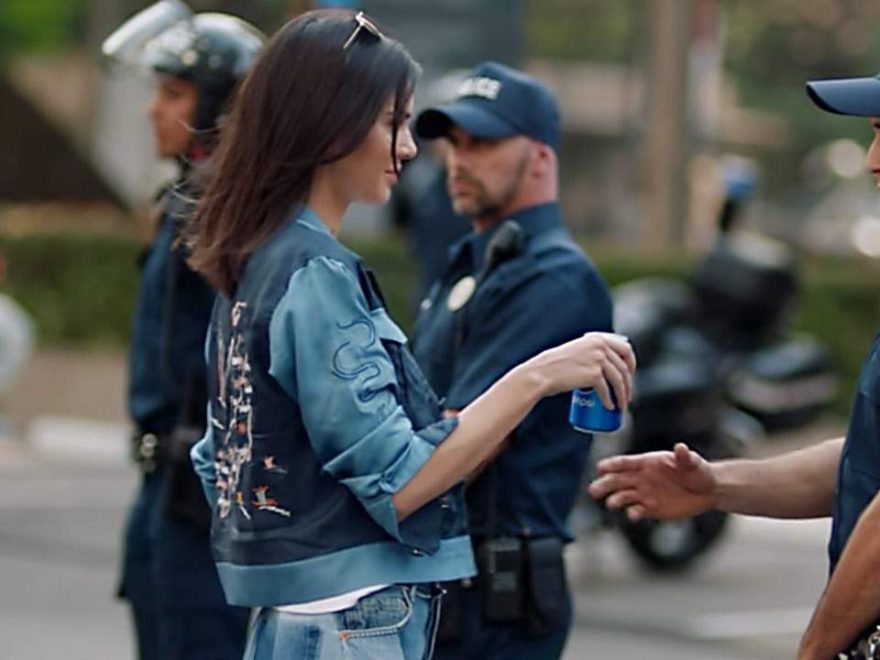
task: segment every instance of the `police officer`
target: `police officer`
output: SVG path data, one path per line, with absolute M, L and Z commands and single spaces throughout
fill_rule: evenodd
M 393 222 L 403 230 L 418 269 L 418 280 L 413 299 L 415 305 L 425 298 L 430 286 L 445 272 L 448 248 L 468 231 L 470 224 L 453 210 L 447 190 L 443 151 L 439 142 L 433 142 L 419 150 L 419 154 L 402 172 L 400 182 L 393 192 L 391 209 Z
M 712 508 L 752 515 L 783 518 L 833 517 L 829 547 L 830 577 L 799 646 L 798 660 L 826 660 L 830 658 L 880 658 L 880 587 L 876 559 L 880 554 L 880 340 L 878 334 L 863 365 L 845 439 L 831 439 L 799 451 L 764 460 L 743 460 L 709 463 L 680 443 L 671 451 L 612 458 L 599 462 L 599 476 L 590 486 L 591 495 L 606 499 L 608 508 L 625 509 L 632 520 L 648 517 L 664 519 L 687 517 Z M 880 76 L 873 77 L 808 82 L 808 95 L 821 108 L 832 113 L 869 117 L 875 135 L 865 162 L 880 186 Z M 850 655 L 841 652 L 854 646 L 861 648 Z
M 135 426 L 132 451 L 143 478 L 126 525 L 121 595 L 131 603 L 139 653 L 141 660 L 231 660 L 243 656 L 248 611 L 226 606 L 209 548 L 210 512 L 188 457 L 190 445 L 203 434 L 206 408 L 204 342 L 215 294 L 205 281 L 187 267 L 179 238 L 200 191 L 206 160 L 216 143 L 218 127 L 230 97 L 260 49 L 263 37 L 255 28 L 233 16 L 213 13 L 192 15 L 182 3 L 164 1 L 152 6 L 129 20 L 104 42 L 104 53 L 120 63 L 145 67 L 155 74 L 156 83 L 149 110 L 157 156 L 176 160 L 181 174 L 175 183 L 160 192 L 156 203 L 157 231 L 142 261 L 140 286 L 130 342 L 128 408 Z
M 423 302 L 414 329 L 413 352 L 448 411 L 464 408 L 511 367 L 547 348 L 592 330 L 611 331 L 612 313 L 607 287 L 563 226 L 558 201 L 557 152 L 560 128 L 556 101 L 538 80 L 502 64 L 487 62 L 475 67 L 451 103 L 423 111 L 416 120 L 416 132 L 423 138 L 448 140 L 447 185 L 455 211 L 471 220 L 472 231 L 450 249 L 447 269 Z M 562 562 L 562 544 L 573 539 L 566 525 L 587 459 L 589 441 L 567 424 L 569 395 L 559 395 L 542 401 L 509 437 L 502 453 L 471 476 L 466 491 L 472 539 L 478 556 L 479 576 L 474 580 L 447 585 L 437 649 L 438 658 L 532 658 L 544 660 L 560 656 L 571 624 L 571 605 Z

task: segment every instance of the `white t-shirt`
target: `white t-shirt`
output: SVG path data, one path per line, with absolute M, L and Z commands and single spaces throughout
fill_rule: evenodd
M 275 609 L 281 612 L 310 615 L 331 613 L 351 608 L 362 598 L 390 586 L 386 584 L 370 586 L 332 597 L 295 605 L 276 606 Z

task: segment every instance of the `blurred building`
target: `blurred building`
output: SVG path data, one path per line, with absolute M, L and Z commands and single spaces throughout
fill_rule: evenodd
M 418 95 L 449 70 L 466 69 L 483 59 L 495 59 L 524 68 L 547 82 L 560 99 L 564 133 L 562 151 L 562 203 L 575 231 L 632 240 L 646 225 L 647 195 L 653 195 L 644 172 L 669 167 L 688 179 L 680 197 L 695 191 L 680 213 L 692 217 L 708 216 L 711 185 L 689 179 L 707 174 L 705 168 L 687 168 L 691 157 L 707 149 L 757 152 L 784 148 L 788 137 L 786 119 L 742 106 L 734 86 L 723 74 L 724 31 L 717 11 L 695 22 L 684 65 L 689 78 L 681 163 L 645 162 L 643 151 L 657 131 L 651 123 L 657 94 L 647 67 L 653 52 L 646 46 L 622 62 L 529 57 L 526 30 L 539 0 L 437 0 L 427 3 L 404 0 L 191 0 L 197 10 L 238 11 L 270 32 L 288 15 L 313 5 L 357 6 L 372 14 L 393 34 L 400 36 L 425 68 Z M 148 4 L 146 0 L 89 0 L 87 39 L 77 52 L 46 57 L 15 58 L 0 84 L 0 94 L 14 101 L 2 103 L 7 117 L 19 106 L 18 117 L 0 127 L 6 162 L 0 173 L 0 200 L 103 199 L 133 207 L 144 205 L 168 171 L 155 161 L 144 111 L 150 83 L 120 72 L 102 71 L 98 57 L 98 44 L 127 14 Z M 386 222 L 383 209 L 354 207 L 347 227 L 372 232 Z M 716 0 L 698 0 L 697 6 L 718 7 Z M 632 16 L 641 17 L 641 5 L 629 4 Z

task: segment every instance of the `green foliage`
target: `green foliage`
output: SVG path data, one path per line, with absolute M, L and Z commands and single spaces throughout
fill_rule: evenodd
M 604 62 L 627 63 L 631 58 L 630 48 L 632 43 L 631 30 L 637 11 L 632 1 L 582 0 L 542 0 L 525 2 L 523 26 L 527 51 L 531 57 L 549 58 L 567 60 L 583 60 Z
M 127 339 L 137 282 L 136 259 L 141 247 L 131 239 L 78 235 L 35 235 L 19 238 L 0 238 L 0 249 L 7 262 L 8 276 L 3 288 L 26 308 L 34 317 L 40 342 L 48 344 L 122 345 Z
M 873 0 L 824 0 L 741 2 L 730 0 L 726 3 L 725 69 L 735 82 L 744 107 L 768 110 L 789 121 L 791 141 L 787 149 L 762 157 L 762 188 L 774 196 L 797 185 L 803 156 L 812 148 L 835 139 L 849 137 L 864 145 L 869 135 L 866 122 L 856 119 L 844 119 L 820 111 L 807 100 L 804 87 L 808 80 L 815 79 L 872 75 L 880 66 L 880 39 L 874 27 L 880 16 L 879 5 Z
M 51 51 L 70 44 L 76 35 L 78 25 L 83 22 L 86 5 L 85 0 L 1 0 L 0 5 L 0 57 L 23 51 Z
M 349 239 L 343 236 L 343 242 L 351 249 L 363 257 L 367 266 L 374 270 L 389 311 L 396 322 L 408 333 L 414 320 L 415 308 L 413 289 L 416 279 L 415 265 L 403 247 L 403 239 L 398 235 L 391 240 L 363 239 Z
M 69 235 L 38 235 L 0 238 L 0 250 L 7 258 L 9 274 L 4 289 L 19 301 L 34 317 L 41 343 L 51 345 L 94 346 L 122 346 L 127 339 L 137 286 L 136 258 L 142 248 L 135 240 L 105 236 Z M 795 320 L 795 327 L 816 337 L 830 349 L 841 374 L 842 387 L 835 410 L 844 415 L 848 410 L 857 373 L 873 336 L 880 327 L 880 278 L 866 275 L 866 265 L 819 260 L 804 264 L 801 302 Z M 412 295 L 415 271 L 398 238 L 358 239 L 345 240 L 375 271 L 392 316 L 407 331 L 411 326 L 414 314 Z M 592 252 L 601 273 L 611 286 L 640 277 L 661 276 L 684 278 L 692 271 L 692 257 L 647 258 L 641 255 L 604 252 L 594 248 Z
M 804 272 L 802 302 L 797 311 L 795 322 L 796 328 L 816 336 L 830 351 L 841 378 L 841 387 L 834 410 L 841 414 L 847 414 L 851 406 L 855 383 L 871 342 L 880 329 L 880 281 L 875 263 L 870 267 L 824 261 L 808 264 Z

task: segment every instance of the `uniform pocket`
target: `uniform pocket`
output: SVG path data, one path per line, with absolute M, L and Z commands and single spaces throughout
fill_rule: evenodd
M 381 307 L 371 311 L 371 317 L 379 337 L 393 364 L 398 385 L 399 403 L 403 406 L 415 429 L 419 430 L 440 419 L 441 409 L 438 399 L 423 373 L 407 347 L 407 337 Z

